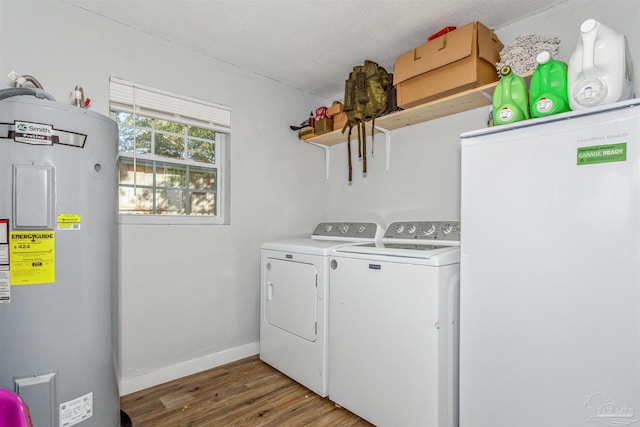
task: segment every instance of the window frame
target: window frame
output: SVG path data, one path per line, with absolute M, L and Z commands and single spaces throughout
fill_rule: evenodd
M 189 167 L 214 171 L 216 175 L 216 215 L 153 214 L 117 212 L 117 220 L 118 224 L 211 225 L 229 224 L 229 172 L 230 168 L 228 150 L 230 139 L 230 117 L 231 109 L 222 105 L 180 95 L 111 77 L 110 82 L 110 101 L 109 106 L 110 114 L 114 121 L 118 112 L 140 115 L 144 117 L 208 129 L 215 131 L 215 161 L 210 164 L 187 159 L 178 159 L 154 154 L 121 152 L 118 147 L 117 166 L 121 157 L 129 159 L 138 159 L 145 162 L 154 162 L 154 182 L 152 187 L 155 192 L 161 187 L 156 187 L 156 164 L 161 163 L 187 169 Z M 118 190 L 121 188 L 119 175 L 116 183 Z M 155 132 L 163 133 L 154 127 L 152 134 L 155 138 Z M 184 137 L 189 137 L 186 130 Z

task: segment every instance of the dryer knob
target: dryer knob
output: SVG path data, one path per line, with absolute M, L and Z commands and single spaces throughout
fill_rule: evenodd
M 367 228 L 363 225 L 360 225 L 358 228 L 358 232 L 361 233 L 363 233 L 366 229 Z
M 416 229 L 416 226 L 412 224 L 407 230 L 408 235 L 409 234 L 411 234 L 415 233 Z
M 429 224 L 429 227 L 422 232 L 426 235 L 430 235 L 434 233 L 435 231 L 435 226 L 433 224 Z
M 330 224 L 326 224 L 325 227 L 325 232 L 329 232 L 332 230 L 333 226 Z
M 397 233 L 402 233 L 404 230 L 404 226 L 401 224 L 397 224 L 395 227 L 396 234 Z
M 339 230 L 342 234 L 346 234 L 348 232 L 349 228 L 349 224 L 348 224 L 345 223 L 340 225 Z

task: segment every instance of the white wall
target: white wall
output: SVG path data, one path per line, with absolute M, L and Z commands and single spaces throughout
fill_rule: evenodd
M 376 137 L 376 158 L 369 164 L 367 177 L 363 177 L 359 163 L 354 160 L 354 177 L 352 185 L 347 184 L 346 145 L 342 144 L 331 148 L 331 170 L 327 201 L 327 214 L 330 219 L 347 219 L 370 218 L 385 224 L 398 220 L 425 219 L 459 219 L 459 172 L 460 156 L 458 135 L 462 132 L 484 127 L 490 108 L 486 107 L 402 129 L 392 131 L 390 172 L 384 172 L 383 137 Z M 573 0 L 495 31 L 505 45 L 511 42 L 520 34 L 537 33 L 561 37 L 560 52 L 566 61 L 576 46 L 580 24 L 588 18 L 594 18 L 619 32 L 626 34 L 635 60 L 635 76 L 640 76 L 640 2 L 636 0 Z M 475 19 L 471 14 L 466 21 L 460 18 L 461 22 L 470 22 Z M 636 94 L 640 85 L 636 77 Z
M 375 135 L 374 158 L 368 157 L 368 171 L 366 177 L 362 174 L 362 163 L 357 158 L 357 143 L 352 142 L 353 164 L 353 182 L 348 184 L 347 151 L 346 144 L 331 147 L 331 166 L 327 208 L 329 218 L 335 220 L 356 220 L 361 219 L 374 220 L 385 226 L 396 220 L 426 220 L 430 219 L 459 220 L 460 150 L 458 135 L 463 131 L 480 128 L 486 125 L 488 110 L 483 108 L 392 131 L 388 173 L 386 172 L 385 135 L 379 134 Z
M 307 234 L 323 217 L 325 184 L 323 150 L 300 142 L 287 125 L 301 122 L 309 110 L 320 104 L 320 100 L 267 79 L 176 46 L 59 1 L 0 0 L 0 79 L 3 88 L 10 85 L 7 75 L 11 70 L 35 76 L 59 101 L 65 102 L 76 84 L 82 85 L 95 111 L 108 115 L 108 84 L 110 75 L 232 107 L 231 180 L 231 224 L 223 226 L 120 226 L 121 309 L 120 356 L 121 393 L 126 393 L 258 352 L 259 328 L 259 259 L 261 242 L 292 234 Z

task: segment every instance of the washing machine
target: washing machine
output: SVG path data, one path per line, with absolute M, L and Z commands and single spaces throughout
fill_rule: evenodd
M 378 224 L 367 222 L 326 222 L 318 225 L 310 237 L 263 243 L 261 249 L 261 286 L 260 359 L 324 398 L 328 393 L 328 353 L 329 255 L 331 250 L 341 246 L 358 242 L 372 242 L 380 240 L 383 230 Z
M 329 337 L 329 399 L 379 427 L 415 426 L 430 427 L 456 427 L 458 423 L 459 261 L 460 224 L 456 221 L 393 222 L 385 232 L 381 242 L 341 246 L 333 249 L 330 259 L 330 317 L 331 333 Z

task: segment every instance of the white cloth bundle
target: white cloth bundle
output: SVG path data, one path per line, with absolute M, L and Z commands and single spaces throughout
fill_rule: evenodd
M 537 66 L 536 58 L 539 53 L 543 51 L 548 51 L 553 59 L 562 60 L 559 56 L 559 49 L 560 39 L 556 37 L 547 36 L 539 34 L 524 34 L 519 36 L 511 43 L 505 46 L 500 53 L 500 60 L 496 65 L 498 72 L 503 66 L 509 65 L 514 73 L 520 75 L 529 72 L 534 71 Z

